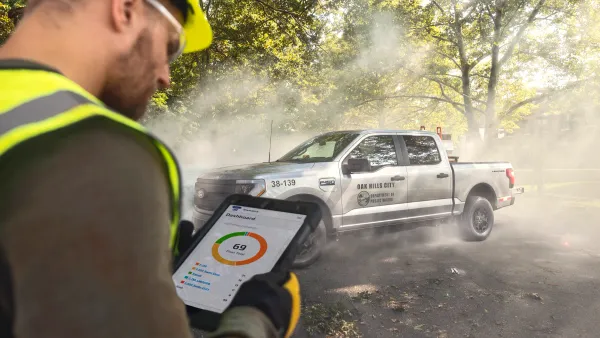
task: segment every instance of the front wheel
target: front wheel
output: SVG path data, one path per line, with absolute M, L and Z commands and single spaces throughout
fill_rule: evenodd
M 293 263 L 293 268 L 299 269 L 307 267 L 311 265 L 318 260 L 324 248 L 327 241 L 327 233 L 325 224 L 322 220 L 316 229 L 309 236 L 306 241 L 302 244 L 296 257 Z
M 462 238 L 467 241 L 482 241 L 489 237 L 494 224 L 494 216 L 493 207 L 487 199 L 479 196 L 473 196 L 468 198 L 464 211 L 459 220 L 459 227 Z

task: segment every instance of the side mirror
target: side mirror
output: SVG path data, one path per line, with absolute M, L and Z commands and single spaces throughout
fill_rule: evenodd
M 346 165 L 348 172 L 348 174 L 353 173 L 366 172 L 370 172 L 371 170 L 370 162 L 367 159 L 361 158 L 357 159 L 348 159 L 348 164 Z M 344 166 L 343 165 L 342 170 L 344 170 Z

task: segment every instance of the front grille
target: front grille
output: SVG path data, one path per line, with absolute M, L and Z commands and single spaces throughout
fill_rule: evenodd
M 211 211 L 215 210 L 227 197 L 235 193 L 236 185 L 236 180 L 222 180 L 202 179 L 198 179 L 195 185 L 194 204 L 200 209 Z M 198 193 L 201 188 L 204 192 L 203 198 L 198 197 Z

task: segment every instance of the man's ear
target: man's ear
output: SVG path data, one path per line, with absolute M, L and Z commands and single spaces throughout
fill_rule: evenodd
M 112 24 L 115 30 L 119 32 L 123 32 L 136 27 L 141 21 L 141 19 L 144 14 L 144 0 L 111 0 L 111 12 Z

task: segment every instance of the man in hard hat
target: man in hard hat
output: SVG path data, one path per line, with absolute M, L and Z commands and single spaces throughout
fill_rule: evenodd
M 39 337 L 191 337 L 184 305 L 177 296 L 171 277 L 172 254 L 178 255 L 179 243 L 190 239 L 179 232 L 180 183 L 177 162 L 169 149 L 137 123 L 155 90 L 169 86 L 169 64 L 183 52 L 193 52 L 208 48 L 212 38 L 211 30 L 197 0 L 29 0 L 25 15 L 0 51 L 0 259 L 0 336 Z M 269 273 L 258 277 L 243 285 L 224 316 L 214 337 L 271 337 L 291 334 L 299 317 L 298 279 L 291 273 Z

